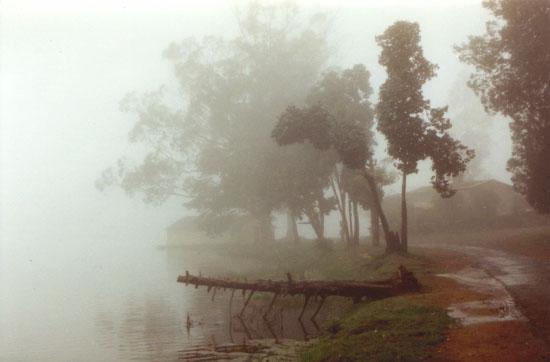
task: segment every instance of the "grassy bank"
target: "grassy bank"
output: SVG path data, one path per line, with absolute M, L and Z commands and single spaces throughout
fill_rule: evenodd
M 223 259 L 224 263 L 216 262 L 205 263 L 205 272 L 211 275 L 220 275 L 226 277 L 257 279 L 261 278 L 284 279 L 287 272 L 291 273 L 296 279 L 351 280 L 372 280 L 389 278 L 396 272 L 399 265 L 403 265 L 413 272 L 422 274 L 429 271 L 429 260 L 422 256 L 410 254 L 406 256 L 398 255 L 385 255 L 383 247 L 361 247 L 356 250 L 350 251 L 340 243 L 335 243 L 329 248 L 318 248 L 312 241 L 303 241 L 298 244 L 283 242 L 278 242 L 267 244 L 246 244 L 232 243 L 212 245 L 195 245 L 186 248 L 195 252 L 199 252 L 202 258 L 209 256 L 214 261 Z
M 416 361 L 422 360 L 429 356 L 443 339 L 450 320 L 443 309 L 431 305 L 420 295 L 415 294 L 355 305 L 350 309 L 348 305 L 338 320 L 323 326 L 324 332 L 317 340 L 302 351 L 301 358 L 305 361 Z M 385 255 L 383 248 L 363 247 L 351 253 L 343 246 L 335 244 L 329 249 L 316 248 L 313 243 L 303 242 L 297 245 L 281 242 L 268 245 L 244 245 L 234 244 L 211 246 L 197 246 L 202 254 L 215 254 L 225 260 L 220 269 L 210 269 L 208 272 L 214 275 L 253 279 L 260 278 L 283 279 L 286 272 L 291 272 L 296 279 L 311 279 L 376 280 L 388 278 L 395 274 L 399 265 L 403 265 L 415 273 L 421 282 L 424 275 L 434 273 L 433 264 L 426 256 L 412 254 L 406 255 Z M 285 303 L 302 303 L 301 298 L 287 298 Z
M 413 301 L 406 297 L 397 297 L 370 303 L 364 303 L 357 306 L 342 319 L 328 326 L 327 331 L 317 342 L 303 351 L 300 358 L 304 361 L 423 361 L 432 354 L 438 344 L 442 342 L 450 320 L 445 311 L 440 308 Z

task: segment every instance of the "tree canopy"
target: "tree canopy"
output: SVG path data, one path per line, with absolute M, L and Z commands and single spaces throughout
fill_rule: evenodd
M 475 66 L 475 70 L 470 79 L 469 84 L 480 97 L 487 110 L 500 113 L 512 119 L 511 127 L 513 147 L 512 156 L 508 163 L 508 170 L 513 173 L 512 180 L 515 188 L 526 196 L 528 202 L 537 210 L 544 213 L 550 213 L 550 163 L 547 158 L 550 152 L 550 1 L 544 0 L 491 0 L 483 2 L 483 6 L 490 10 L 493 18 L 486 23 L 486 31 L 483 35 L 470 37 L 467 43 L 456 48 L 462 61 Z
M 373 110 L 369 99 L 372 92 L 369 81 L 370 74 L 363 65 L 357 65 L 340 73 L 328 72 L 313 88 L 309 100 L 309 105 L 305 107 L 290 106 L 280 115 L 279 120 L 272 132 L 272 137 L 281 145 L 310 142 L 315 148 L 322 150 L 333 150 L 344 169 L 336 168 L 331 183 L 341 217 L 342 229 L 348 233 L 342 236 L 350 241 L 350 229 L 354 229 L 354 240 L 358 234 L 357 204 L 361 201 L 356 192 L 362 189 L 353 186 L 353 176 L 361 176 L 367 183 L 370 193 L 371 210 L 375 210 L 376 219 L 381 219 L 388 250 L 394 250 L 396 235 L 391 232 L 381 206 L 379 181 L 380 169 L 373 160 L 373 149 L 374 141 L 372 132 L 373 120 Z M 352 202 L 346 205 L 347 195 L 356 196 L 355 200 L 348 198 Z M 350 218 L 353 213 L 355 222 Z M 350 246 L 357 243 L 356 239 Z
M 365 167 L 368 159 L 372 156 L 373 136 L 371 129 L 373 125 L 373 110 L 369 99 L 372 93 L 369 81 L 370 75 L 363 65 L 356 65 L 352 68 L 345 70 L 340 74 L 334 71 L 328 72 L 322 78 L 312 89 L 308 97 L 308 106 L 304 108 L 299 108 L 293 105 L 288 107 L 280 116 L 276 125 L 272 132 L 272 137 L 281 145 L 287 145 L 297 143 L 303 143 L 307 140 L 317 148 L 323 150 L 334 149 L 340 157 L 340 161 L 346 166 L 352 169 L 361 169 Z
M 380 88 L 379 99 L 376 109 L 378 120 L 378 129 L 385 137 L 388 143 L 388 153 L 396 162 L 396 167 L 405 174 L 417 173 L 418 162 L 427 158 L 431 159 L 433 172 L 432 183 L 435 189 L 444 197 L 452 196 L 453 192 L 449 179 L 464 171 L 467 163 L 473 156 L 473 152 L 456 140 L 451 137 L 448 131 L 451 127 L 451 121 L 446 117 L 447 107 L 431 107 L 430 102 L 423 97 L 422 87 L 427 81 L 435 76 L 437 67 L 424 58 L 420 42 L 420 31 L 418 23 L 399 21 L 390 26 L 382 35 L 376 37 L 377 43 L 383 48 L 378 62 L 387 69 L 388 77 Z
M 427 81 L 435 76 L 437 67 L 425 58 L 420 43 L 420 29 L 418 24 L 413 22 L 398 21 L 386 29 L 382 35 L 376 37 L 376 41 L 382 49 L 378 62 L 387 69 L 388 77 L 380 88 L 379 101 L 376 109 L 378 120 L 378 130 L 385 136 L 388 145 L 387 149 L 389 154 L 395 161 L 395 165 L 402 173 L 402 206 L 401 229 L 401 249 L 407 251 L 407 222 L 406 183 L 407 175 L 418 172 L 418 162 L 428 158 L 432 160 L 432 184 L 442 197 L 451 197 L 455 191 L 451 188 L 450 178 L 458 175 L 466 169 L 466 165 L 473 156 L 473 151 L 451 137 L 448 131 L 451 127 L 451 121 L 446 117 L 447 107 L 435 108 L 423 97 L 422 87 Z
M 169 46 L 163 56 L 173 64 L 181 95 L 170 99 L 165 88 L 140 96 L 130 95 L 123 101 L 123 109 L 137 114 L 138 119 L 128 137 L 131 142 L 144 144 L 148 152 L 141 163 L 136 164 L 124 158 L 104 173 L 99 186 L 118 183 L 130 193 L 142 193 L 146 201 L 162 202 L 174 195 L 186 195 L 186 206 L 198 211 L 202 216 L 213 218 L 247 214 L 258 219 L 264 229 L 270 229 L 272 211 L 282 204 L 276 175 L 282 171 L 276 165 L 286 168 L 278 159 L 288 159 L 288 150 L 280 150 L 269 136 L 279 114 L 291 103 L 302 103 L 328 57 L 329 52 L 325 40 L 328 19 L 320 13 L 303 22 L 295 6 L 284 4 L 273 6 L 252 2 L 238 18 L 238 35 L 230 40 L 209 36 L 200 41 L 191 38 Z M 268 230 L 258 238 L 269 238 Z

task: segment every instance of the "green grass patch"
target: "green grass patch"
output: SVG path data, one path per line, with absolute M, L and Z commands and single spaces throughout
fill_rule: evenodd
M 443 309 L 413 301 L 406 297 L 397 297 L 369 303 L 360 304 L 356 307 L 344 318 L 331 324 L 323 336 L 315 343 L 304 350 L 301 355 L 301 359 L 308 362 L 319 361 L 422 361 L 429 357 L 434 351 L 436 346 L 443 341 L 447 329 L 451 321 Z
M 443 309 L 428 305 L 420 295 L 416 294 L 359 304 L 350 308 L 349 302 L 342 298 L 334 298 L 330 303 L 341 303 L 340 320 L 331 323 L 320 338 L 304 350 L 301 356 L 304 361 L 420 361 L 426 359 L 443 339 L 450 320 Z M 365 281 L 386 279 L 395 275 L 399 266 L 403 265 L 422 280 L 422 276 L 432 272 L 429 259 L 421 255 L 409 254 L 385 254 L 384 249 L 364 246 L 354 251 L 348 250 L 343 243 L 333 243 L 332 248 L 319 248 L 312 242 L 303 241 L 299 244 L 281 242 L 260 245 L 240 244 L 213 245 L 196 247 L 204 256 L 211 255 L 224 263 L 209 263 L 211 269 L 207 270 L 210 275 L 253 279 L 284 279 L 287 272 L 291 273 L 295 279 L 342 280 L 360 280 Z M 300 307 L 304 298 L 284 298 L 284 304 Z M 269 302 L 271 294 L 260 295 L 264 304 Z M 212 269 L 212 265 L 218 265 L 219 269 Z
M 329 249 L 318 248 L 313 242 L 303 241 L 299 244 L 281 242 L 260 245 L 256 244 L 249 244 L 243 245 L 237 244 L 227 245 L 205 246 L 203 250 L 205 254 L 216 255 L 224 259 L 223 275 L 227 277 L 246 277 L 250 280 L 257 279 L 285 279 L 288 271 L 296 280 L 303 279 L 330 280 L 378 280 L 392 277 L 396 272 L 399 266 L 403 265 L 416 274 L 420 275 L 426 272 L 428 262 L 425 258 L 410 254 L 405 255 L 395 254 L 386 255 L 382 247 L 370 247 L 363 246 L 356 250 L 349 251 L 342 243 L 336 243 Z M 216 275 L 220 271 L 210 270 L 210 274 Z

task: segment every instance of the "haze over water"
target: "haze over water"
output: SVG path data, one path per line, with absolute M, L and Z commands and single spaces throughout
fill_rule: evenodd
M 196 270 L 201 265 L 195 254 L 188 254 L 175 261 L 155 247 L 164 243 L 164 228 L 187 213 L 179 199 L 160 206 L 148 206 L 115 190 L 102 194 L 93 187 L 101 171 L 123 154 L 143 152 L 127 145 L 126 135 L 134 120 L 133 116 L 119 112 L 118 104 L 127 92 L 153 90 L 163 84 L 173 87 L 172 69 L 161 57 L 162 51 L 173 41 L 212 34 L 225 35 L 235 33 L 232 6 L 220 1 L 188 6 L 174 1 L 159 5 L 153 2 L 103 2 L 77 6 L 70 2 L 26 2 L 6 1 L 1 4 L 0 33 L 0 360 L 107 360 L 136 358 L 150 360 L 174 357 L 183 348 L 217 335 L 222 341 L 227 317 L 224 303 L 205 304 L 209 297 L 175 283 L 176 276 L 186 268 Z M 383 80 L 383 71 L 377 63 L 378 50 L 373 37 L 397 19 L 420 21 L 426 57 L 440 66 L 438 79 L 429 84 L 426 94 L 436 103 L 445 103 L 456 76 L 462 68 L 452 51 L 452 45 L 465 40 L 467 34 L 481 32 L 485 18 L 480 4 L 454 2 L 442 5 L 418 2 L 410 6 L 385 6 L 380 2 L 359 6 L 357 1 L 339 8 L 326 2 L 321 5 L 308 2 L 304 11 L 327 10 L 335 16 L 332 41 L 336 49 L 332 65 L 344 67 L 363 62 L 373 74 L 372 85 L 376 90 Z M 510 153 L 507 143 L 491 145 L 496 150 L 488 170 L 492 177 L 509 180 L 503 166 Z M 184 323 L 187 312 L 209 315 L 207 324 L 187 334 Z M 425 184 L 428 176 L 422 174 L 410 178 L 411 188 Z M 494 139 L 510 140 L 503 122 L 494 126 L 501 135 Z

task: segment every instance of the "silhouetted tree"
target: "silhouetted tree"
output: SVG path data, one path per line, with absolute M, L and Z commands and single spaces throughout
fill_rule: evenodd
M 191 39 L 169 46 L 163 54 L 173 65 L 180 89 L 177 97 L 169 98 L 164 89 L 141 96 L 129 95 L 123 103 L 123 109 L 137 114 L 138 118 L 129 136 L 130 141 L 144 145 L 147 152 L 143 162 L 135 164 L 123 158 L 114 167 L 105 171 L 97 185 L 120 184 L 128 193 L 142 193 L 147 202 L 162 202 L 174 195 L 186 196 L 186 206 L 199 212 L 203 224 L 221 232 L 235 218 L 248 217 L 256 220 L 256 240 L 272 239 L 272 212 L 282 206 L 276 174 L 282 169 L 273 167 L 275 160 L 287 157 L 269 136 L 280 112 L 290 103 L 302 103 L 328 57 L 328 51 L 325 40 L 326 18 L 322 15 L 314 15 L 308 23 L 299 18 L 296 6 L 286 4 L 273 6 L 252 2 L 238 18 L 239 33 L 233 40 L 206 36 L 201 42 Z
M 307 99 L 307 104 L 312 105 L 319 104 L 333 116 L 334 121 L 343 127 L 347 125 L 353 125 L 362 129 L 368 145 L 374 143 L 372 130 L 374 110 L 370 99 L 372 95 L 372 88 L 370 84 L 370 74 L 363 65 L 359 64 L 342 71 L 328 71 L 323 76 L 313 87 Z M 352 246 L 357 246 L 359 242 L 359 232 L 358 195 L 351 192 L 351 179 L 355 172 L 342 165 L 334 164 L 330 184 L 336 200 L 336 204 L 340 217 L 341 231 L 344 241 Z
M 270 164 L 276 172 L 273 172 L 272 188 L 271 192 L 279 197 L 280 207 L 287 209 L 287 222 L 290 226 L 288 238 L 294 241 L 298 241 L 299 236 L 297 232 L 296 220 L 307 219 L 307 223 L 311 226 L 320 244 L 324 246 L 324 217 L 334 209 L 335 202 L 334 197 L 325 197 L 325 191 L 328 187 L 334 164 L 336 163 L 337 159 L 333 152 L 319 150 L 308 144 L 285 147 Z
M 550 163 L 547 158 L 550 153 L 550 2 L 546 0 L 492 0 L 483 2 L 484 6 L 492 12 L 493 17 L 486 25 L 486 33 L 480 36 L 470 37 L 468 43 L 457 48 L 462 61 L 474 65 L 476 70 L 472 75 L 469 84 L 480 97 L 487 110 L 500 113 L 512 119 L 511 127 L 513 146 L 512 158 L 508 161 L 508 169 L 513 175 L 512 180 L 515 188 L 526 196 L 528 202 L 537 210 L 543 213 L 550 213 Z
M 445 115 L 448 107 L 432 108 L 429 101 L 424 98 L 422 88 L 426 81 L 434 77 L 437 66 L 425 59 L 420 43 L 420 30 L 417 23 L 402 21 L 398 21 L 386 29 L 382 35 L 376 37 L 376 41 L 382 49 L 378 62 L 385 67 L 389 77 L 380 88 L 378 106 L 377 104 L 378 129 L 385 137 L 388 143 L 388 153 L 396 162 L 396 167 L 402 172 L 401 243 L 400 249 L 406 252 L 408 247 L 407 226 L 406 183 L 407 175 L 418 172 L 418 162 L 427 158 L 432 159 L 432 184 L 443 197 L 450 197 L 454 194 L 448 178 L 457 175 L 465 170 L 466 164 L 473 156 L 473 152 L 449 135 L 448 130 L 451 126 L 450 120 Z
M 370 231 L 371 241 L 374 246 L 379 246 L 380 236 L 379 226 L 380 220 L 372 193 L 366 179 L 363 176 L 360 170 L 349 170 L 350 175 L 347 187 L 349 189 L 350 197 L 365 210 L 369 210 L 370 214 Z M 396 173 L 390 172 L 386 166 L 386 162 L 378 163 L 372 158 L 367 161 L 367 167 L 373 175 L 377 185 L 378 196 L 382 201 L 384 194 L 383 187 L 392 184 L 396 181 Z M 358 235 L 358 222 L 354 227 L 354 232 Z
M 353 170 L 358 170 L 366 180 L 372 195 L 373 204 L 379 216 L 386 241 L 386 248 L 388 252 L 399 251 L 399 242 L 397 234 L 391 231 L 386 217 L 382 209 L 377 183 L 372 169 L 366 169 L 370 165 L 366 162 L 372 158 L 372 143 L 368 143 L 370 139 L 365 134 L 366 130 L 359 125 L 351 122 L 338 122 L 332 114 L 324 109 L 320 104 L 301 109 L 290 105 L 285 112 L 281 114 L 278 122 L 272 132 L 272 136 L 279 145 L 286 145 L 309 142 L 316 148 L 322 150 L 335 150 L 341 163 L 346 167 Z

